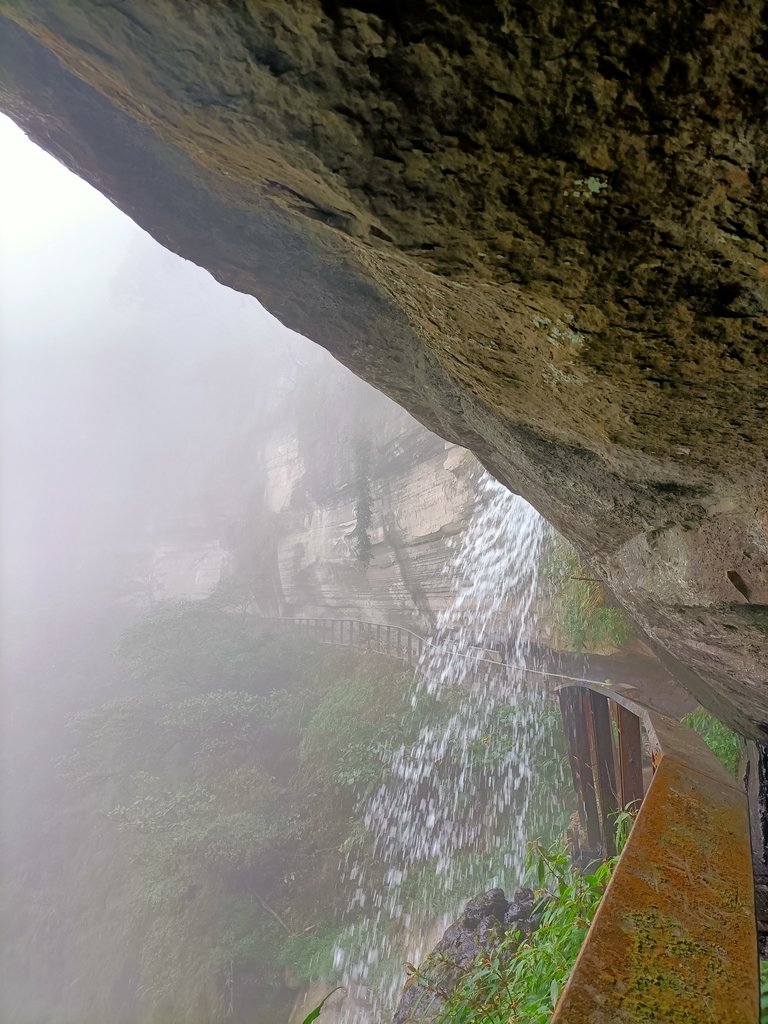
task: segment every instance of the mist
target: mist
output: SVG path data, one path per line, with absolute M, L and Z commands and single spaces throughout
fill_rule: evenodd
M 520 883 L 526 830 L 552 836 L 566 819 L 557 725 L 531 696 L 522 715 L 505 687 L 470 688 L 463 658 L 413 668 L 414 636 L 465 631 L 452 649 L 469 649 L 511 615 L 524 636 L 544 524 L 531 509 L 487 479 L 469 453 L 438 438 L 312 343 L 284 328 L 254 300 L 221 286 L 208 273 L 165 250 L 99 194 L 31 144 L 11 122 L 2 120 L 2 241 L 2 821 L 0 904 L 3 1024 L 294 1024 L 329 986 L 344 984 L 346 994 L 325 1019 L 362 1024 L 389 1018 L 402 982 L 402 966 L 477 890 Z M 543 785 L 520 791 L 519 743 L 537 736 Z M 403 842 L 385 843 L 391 811 L 398 808 Z M 423 816 L 428 803 L 436 840 L 425 846 Z M 458 778 L 473 796 L 457 806 Z
M 4 156 L 0 181 L 2 389 L 2 798 L 4 880 L 35 893 L 35 885 L 75 854 L 82 834 L 62 835 L 68 821 L 60 819 L 53 834 L 40 824 L 61 793 L 57 760 L 69 744 L 68 721 L 79 709 L 120 694 L 124 671 L 114 653 L 120 635 L 143 611 L 163 600 L 205 598 L 231 569 L 226 534 L 259 500 L 260 479 L 251 454 L 252 439 L 280 414 L 280 403 L 299 373 L 309 373 L 317 383 L 353 378 L 324 352 L 283 327 L 254 300 L 222 287 L 205 271 L 165 250 L 100 195 L 33 145 L 4 117 L 0 122 L 0 142 Z M 41 973 L 30 984 L 38 990 L 28 1006 L 3 1003 L 2 1021 L 55 1020 L 56 984 L 41 992 Z M 171 558 L 173 567 L 158 583 L 157 561 Z M 200 550 L 208 553 L 201 580 Z M 357 391 L 374 393 L 355 379 Z

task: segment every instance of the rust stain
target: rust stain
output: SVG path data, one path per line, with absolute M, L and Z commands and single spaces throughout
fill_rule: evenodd
M 733 783 L 705 774 L 674 756 L 663 756 L 626 847 L 553 1018 L 553 1024 L 754 1024 L 758 1021 L 758 982 L 752 868 L 745 796 Z

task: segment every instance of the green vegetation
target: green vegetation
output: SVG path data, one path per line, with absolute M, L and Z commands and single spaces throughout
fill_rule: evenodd
M 760 970 L 760 1013 L 759 1020 L 760 1024 L 768 1024 L 768 960 L 760 960 L 759 966 Z
M 317 1019 L 329 998 L 339 989 L 337 988 L 328 993 L 321 1001 L 303 1020 L 302 1024 L 310 1024 Z
M 287 970 L 292 985 L 332 974 L 332 954 L 339 930 L 333 926 L 348 897 L 336 884 L 340 847 L 349 836 L 362 797 L 382 777 L 381 747 L 400 734 L 403 717 L 412 714 L 408 693 L 411 679 L 383 661 L 322 647 L 207 604 L 164 608 L 127 632 L 120 647 L 137 686 L 133 695 L 80 715 L 75 723 L 76 745 L 65 766 L 70 777 L 89 792 L 130 849 L 134 867 L 129 878 L 114 879 L 116 890 L 128 886 L 134 915 L 141 919 L 136 959 L 145 1019 L 182 1021 L 240 1019 L 246 1008 L 282 992 Z
M 531 848 L 528 865 L 528 883 L 536 889 L 535 915 L 539 918 L 539 925 L 530 935 L 511 930 L 503 942 L 491 952 L 481 954 L 445 1000 L 440 996 L 438 1024 L 547 1024 L 575 961 L 591 920 L 604 893 L 617 859 L 613 858 L 588 873 L 581 873 L 572 866 L 570 855 L 561 843 L 548 848 L 536 842 Z M 425 977 L 416 972 L 413 983 L 425 985 L 423 1009 L 427 1011 L 434 996 Z
M 570 853 L 561 840 L 547 847 L 540 842 L 530 844 L 526 870 L 526 884 L 534 890 L 535 901 L 533 915 L 539 925 L 530 933 L 512 929 L 494 950 L 482 953 L 449 993 L 436 993 L 430 986 L 427 972 L 413 971 L 413 983 L 425 986 L 423 1008 L 426 1012 L 437 995 L 434 1007 L 438 1014 L 435 1024 L 548 1024 L 618 860 L 617 855 L 585 873 L 573 866 Z M 617 849 L 620 853 L 627 840 L 634 818 L 631 813 L 621 811 L 616 820 Z
M 726 769 L 735 776 L 738 772 L 742 754 L 742 742 L 739 736 L 708 711 L 702 707 L 684 717 L 683 722 L 699 734 Z
M 58 1006 L 57 1024 L 217 1024 L 283 1024 L 298 989 L 310 981 L 339 982 L 334 953 L 344 929 L 366 928 L 368 910 L 347 911 L 352 893 L 341 884 L 339 866 L 347 854 L 365 869 L 369 885 L 384 892 L 386 871 L 364 820 L 364 801 L 390 778 L 392 750 L 414 748 L 425 724 L 440 734 L 469 697 L 457 687 L 436 697 L 413 693 L 412 676 L 388 659 L 318 644 L 280 626 L 255 619 L 228 599 L 160 608 L 127 630 L 120 641 L 121 671 L 101 689 L 104 702 L 76 715 L 65 752 L 57 752 L 59 783 L 52 805 L 32 810 L 25 848 L 12 856 L 23 875 L 2 879 L 3 912 L 17 923 L 7 962 L 37 973 L 25 991 L 48 987 Z M 439 771 L 425 781 L 424 797 L 439 805 L 454 800 L 458 824 L 470 836 L 487 820 L 487 801 L 510 772 L 518 710 L 499 705 L 487 724 L 487 732 L 467 747 L 459 736 L 444 746 Z M 531 784 L 533 831 L 545 835 L 562 795 L 561 729 L 556 710 L 541 716 L 543 756 Z M 461 897 L 481 890 L 504 872 L 504 849 L 491 841 L 458 850 L 453 868 Z M 440 864 L 427 859 L 409 873 L 401 900 L 426 916 L 442 912 Z M 35 1004 L 23 1019 L 49 1019 Z M 99 952 L 99 972 L 87 971 L 95 947 Z M 43 870 L 55 846 L 58 871 Z M 381 922 L 396 937 L 401 922 Z
M 623 647 L 631 641 L 633 634 L 632 625 L 623 610 L 617 606 L 604 586 L 594 575 L 575 549 L 558 535 L 553 533 L 548 542 L 542 560 L 542 576 L 549 592 L 556 640 L 563 648 L 578 651 L 600 652 Z

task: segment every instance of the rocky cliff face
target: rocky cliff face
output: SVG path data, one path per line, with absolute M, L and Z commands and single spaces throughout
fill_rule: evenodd
M 364 567 L 358 559 L 353 536 L 356 498 L 353 487 L 346 486 L 321 505 L 307 494 L 291 505 L 284 504 L 277 510 L 283 513 L 277 548 L 277 563 L 286 614 L 360 618 L 372 621 L 430 625 L 449 597 L 449 582 L 443 571 L 450 554 L 449 541 L 461 530 L 472 507 L 473 494 L 468 478 L 471 459 L 465 451 L 443 443 L 407 464 L 402 456 L 417 439 L 411 432 L 382 445 L 372 485 L 373 511 L 370 535 L 372 546 L 370 566 Z M 297 498 L 295 490 L 282 498 Z
M 112 198 L 162 243 L 205 267 L 230 287 L 253 293 L 286 324 L 314 339 L 445 437 L 465 445 L 583 549 L 690 688 L 724 718 L 755 736 L 768 737 L 768 553 L 765 329 L 768 324 L 766 55 L 761 4 L 729 0 L 703 11 L 698 5 L 520 5 L 423 2 L 402 5 L 272 1 L 229 5 L 55 0 L 43 6 L 5 3 L 0 33 L 0 104 L 39 142 Z
M 261 568 L 254 573 L 256 603 L 265 614 L 349 618 L 408 625 L 427 631 L 450 597 L 450 581 L 444 570 L 451 556 L 453 539 L 464 530 L 474 507 L 479 465 L 467 451 L 436 437 L 396 406 L 341 369 L 315 363 L 303 369 L 283 391 L 280 408 L 268 432 L 252 442 L 252 458 L 260 467 L 261 482 L 251 527 L 241 533 L 236 560 L 241 568 L 253 567 L 257 551 Z M 357 526 L 363 499 L 370 507 L 370 523 L 365 529 L 370 546 L 368 565 L 360 556 Z

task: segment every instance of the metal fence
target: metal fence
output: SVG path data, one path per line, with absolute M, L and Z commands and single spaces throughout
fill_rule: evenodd
M 697 733 L 601 682 L 528 669 L 533 675 L 546 676 L 556 689 L 561 708 L 581 828 L 579 856 L 595 860 L 615 853 L 615 817 L 620 808 L 639 807 L 637 818 L 552 1019 L 552 1024 L 758 1024 L 759 1000 L 756 923 L 747 801 L 743 787 L 722 767 Z M 441 646 L 406 628 L 351 619 L 271 619 L 311 636 L 320 642 L 375 652 L 417 666 L 428 647 Z M 470 659 L 483 671 L 507 671 L 495 651 L 453 651 L 454 655 Z
M 746 792 L 691 729 L 597 683 L 562 688 L 560 698 L 583 830 L 593 851 L 605 856 L 613 851 L 613 823 L 617 809 L 642 799 L 638 816 L 554 1015 L 551 1024 L 757 1024 L 759 999 L 756 922 Z M 652 775 L 644 798 L 642 724 Z

